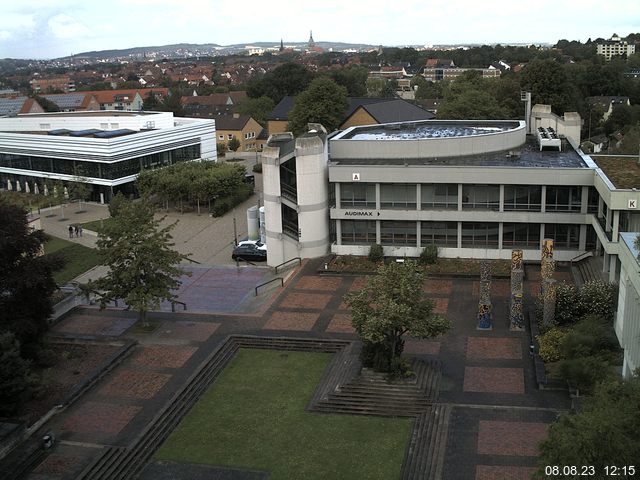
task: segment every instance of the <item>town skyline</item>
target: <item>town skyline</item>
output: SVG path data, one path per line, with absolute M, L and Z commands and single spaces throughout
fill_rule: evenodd
M 614 32 L 623 37 L 635 31 L 640 23 L 640 4 L 626 0 L 614 10 L 603 11 L 599 3 L 591 0 L 580 3 L 579 10 L 574 2 L 540 0 L 534 8 L 519 4 L 506 5 L 494 0 L 473 4 L 458 0 L 432 2 L 428 5 L 412 0 L 404 3 L 400 9 L 378 0 L 366 7 L 329 0 L 320 5 L 295 5 L 285 0 L 276 0 L 267 8 L 259 2 L 250 1 L 243 5 L 243 12 L 252 11 L 256 15 L 247 18 L 233 3 L 220 3 L 203 0 L 187 0 L 179 4 L 169 0 L 136 0 L 129 2 L 118 0 L 105 4 L 91 5 L 73 0 L 51 1 L 33 0 L 25 3 L 4 6 L 0 26 L 0 58 L 47 59 L 63 57 L 82 52 L 154 46 L 182 43 L 230 45 L 262 43 L 299 43 L 307 41 L 312 30 L 316 42 L 331 42 L 391 46 L 410 46 L 489 44 L 517 45 L 522 44 L 554 44 L 561 39 L 584 41 L 590 38 L 609 38 Z

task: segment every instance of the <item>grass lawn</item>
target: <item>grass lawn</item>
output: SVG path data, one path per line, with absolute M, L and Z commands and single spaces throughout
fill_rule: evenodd
M 60 238 L 49 236 L 49 240 L 44 244 L 45 254 L 50 254 L 55 253 L 63 257 L 66 261 L 64 268 L 54 274 L 54 279 L 59 285 L 63 285 L 67 283 L 77 276 L 99 264 L 99 259 L 96 250 Z
M 82 224 L 83 229 L 86 230 L 90 230 L 99 233 L 100 229 L 104 224 L 108 224 L 112 221 L 111 217 L 110 217 L 100 220 L 96 220 L 88 222 Z
M 404 419 L 311 413 L 304 411 L 330 358 L 330 354 L 246 349 L 240 349 L 216 383 L 206 392 L 156 454 L 157 459 L 181 462 L 229 466 L 270 471 L 269 480 L 298 479 L 312 480 L 367 479 L 389 480 L 399 477 L 405 449 L 412 427 L 412 419 Z

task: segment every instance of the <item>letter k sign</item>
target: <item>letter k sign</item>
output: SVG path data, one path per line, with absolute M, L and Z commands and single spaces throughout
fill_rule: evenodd
M 636 209 L 637 207 L 637 200 L 633 199 L 629 199 L 628 202 L 628 208 L 631 209 Z

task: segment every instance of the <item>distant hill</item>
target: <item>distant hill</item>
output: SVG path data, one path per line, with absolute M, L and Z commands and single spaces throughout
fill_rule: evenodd
M 194 56 L 203 55 L 236 53 L 245 50 L 245 47 L 250 46 L 263 48 L 276 47 L 280 45 L 280 41 L 275 42 L 257 42 L 238 44 L 223 46 L 215 43 L 199 44 L 194 44 L 186 43 L 157 46 L 134 47 L 126 49 L 116 49 L 84 52 L 72 55 L 76 58 L 101 59 L 120 57 L 132 57 L 149 55 L 173 57 Z M 316 46 L 320 47 L 327 51 L 334 50 L 340 51 L 349 49 L 362 50 L 377 48 L 377 46 L 365 44 L 357 44 L 338 42 L 316 42 Z M 284 47 L 296 47 L 300 49 L 305 48 L 308 42 L 286 42 Z

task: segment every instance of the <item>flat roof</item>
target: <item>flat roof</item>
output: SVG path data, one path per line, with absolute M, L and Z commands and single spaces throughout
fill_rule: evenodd
M 533 135 L 527 135 L 525 144 L 514 149 L 470 155 L 447 157 L 404 158 L 382 159 L 376 158 L 362 159 L 348 158 L 342 159 L 333 157 L 330 151 L 330 165 L 349 165 L 378 166 L 389 165 L 434 166 L 507 167 L 532 168 L 589 168 L 580 156 L 566 139 L 561 139 L 562 145 L 560 152 L 556 149 L 540 150 L 537 141 Z
M 617 189 L 625 189 L 640 188 L 640 168 L 638 156 L 628 157 L 630 156 L 607 156 L 589 155 L 603 171 Z
M 414 140 L 434 138 L 446 138 L 465 137 L 498 133 L 516 129 L 520 127 L 520 121 L 475 121 L 471 120 L 459 121 L 449 121 L 440 120 L 436 121 L 423 121 L 407 123 L 392 123 L 380 125 L 362 126 L 355 127 L 334 139 L 363 140 Z
M 30 118 L 45 117 L 67 117 L 71 116 L 90 117 L 129 117 L 153 115 L 161 114 L 166 112 L 140 111 L 131 111 L 109 110 L 93 110 L 89 111 L 61 112 L 34 113 L 32 114 L 23 114 L 18 116 L 17 118 L 24 117 Z

